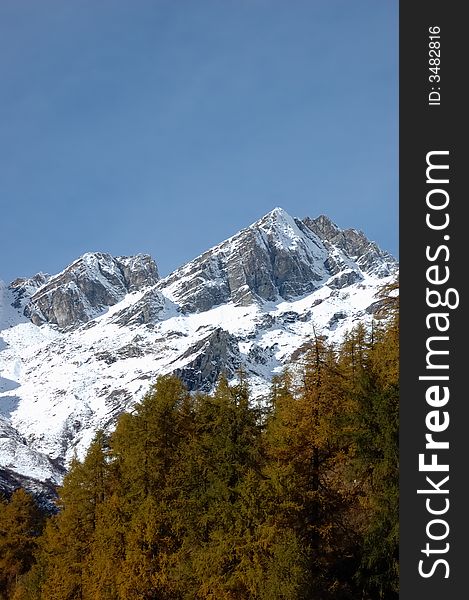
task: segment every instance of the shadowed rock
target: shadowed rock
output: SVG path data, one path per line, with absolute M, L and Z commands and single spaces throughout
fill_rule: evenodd
M 182 368 L 178 368 L 173 371 L 186 385 L 190 391 L 196 390 L 205 391 L 210 391 L 220 375 L 224 375 L 229 379 L 233 377 L 241 365 L 237 338 L 221 328 L 217 328 L 205 338 L 193 346 L 178 358 L 178 362 L 187 358 L 192 358 Z

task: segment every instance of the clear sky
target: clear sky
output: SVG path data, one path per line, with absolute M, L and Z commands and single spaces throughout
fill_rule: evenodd
M 397 256 L 398 232 L 398 0 L 40 0 L 0 0 L 0 279 L 7 281 L 41 271 L 54 274 L 84 252 L 97 250 L 119 255 L 151 253 L 164 275 L 278 206 L 297 217 L 327 215 L 342 227 L 358 227 L 385 249 Z

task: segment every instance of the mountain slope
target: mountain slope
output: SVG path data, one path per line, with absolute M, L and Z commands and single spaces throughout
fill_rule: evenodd
M 5 444 L 15 440 L 20 454 L 28 455 L 22 444 L 38 457 L 22 460 L 21 475 L 28 472 L 27 460 L 31 462 L 30 476 L 55 481 L 74 454 L 83 455 L 97 428 L 112 429 L 118 416 L 140 399 L 158 374 L 176 372 L 192 390 L 210 390 L 221 372 L 232 378 L 241 367 L 246 373 L 256 397 L 261 400 L 268 392 L 270 379 L 315 332 L 337 341 L 359 321 L 370 321 L 378 289 L 397 274 L 397 262 L 357 230 L 341 230 L 325 216 L 299 221 L 280 209 L 276 209 L 258 221 L 160 280 L 155 262 L 148 255 L 115 258 L 103 253 L 87 253 L 56 276 L 38 275 L 0 288 L 0 404 Z M 0 447 L 0 464 L 20 473 L 19 465 Z M 33 469 L 35 461 L 41 464 L 42 474 Z

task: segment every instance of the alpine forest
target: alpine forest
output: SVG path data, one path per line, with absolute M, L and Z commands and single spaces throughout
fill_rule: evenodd
M 57 494 L 56 510 L 47 515 L 22 488 L 0 502 L 0 599 L 7 600 L 369 600 L 398 598 L 398 490 L 399 330 L 398 301 L 392 285 L 382 290 L 380 308 L 370 328 L 359 324 L 336 346 L 329 345 L 319 333 L 298 351 L 283 372 L 273 378 L 269 400 L 254 403 L 244 374 L 241 370 L 234 385 L 221 377 L 213 393 L 190 393 L 175 375 L 160 376 L 142 401 L 120 417 L 111 435 L 98 431 L 83 461 L 74 459 Z

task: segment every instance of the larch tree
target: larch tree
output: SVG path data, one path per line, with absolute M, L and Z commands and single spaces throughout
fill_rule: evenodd
M 5 599 L 10 598 L 18 581 L 32 566 L 34 562 L 34 553 L 37 545 L 38 537 L 42 529 L 43 516 L 32 496 L 22 489 L 18 489 L 12 495 L 9 501 L 4 500 L 0 501 L 0 598 Z

